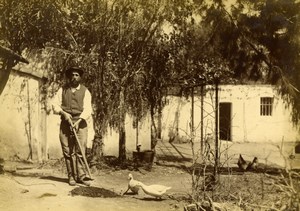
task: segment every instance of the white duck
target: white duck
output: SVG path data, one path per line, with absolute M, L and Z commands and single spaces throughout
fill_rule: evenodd
M 131 190 L 133 193 L 138 194 L 138 192 L 140 188 L 140 187 L 136 185 L 140 182 L 138 181 L 133 179 L 133 175 L 130 173 L 128 176 L 128 180 L 129 180 L 128 184 L 128 188 L 123 194 L 123 195 L 129 191 L 127 190 Z
M 142 188 L 143 191 L 147 194 L 155 197 L 160 199 L 166 192 L 168 190 L 172 188 L 170 187 L 169 187 L 161 185 L 156 185 L 158 184 L 152 185 L 146 185 L 141 182 L 139 182 L 138 181 L 137 186 Z

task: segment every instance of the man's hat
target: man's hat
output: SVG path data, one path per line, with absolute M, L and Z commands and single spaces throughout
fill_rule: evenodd
M 80 76 L 82 76 L 84 72 L 82 68 L 78 67 L 71 67 L 67 69 L 66 68 L 65 74 L 67 77 L 71 76 L 72 72 L 78 72 Z

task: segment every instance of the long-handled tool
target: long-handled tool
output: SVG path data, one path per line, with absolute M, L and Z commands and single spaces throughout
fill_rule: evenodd
M 90 169 L 88 163 L 84 152 L 83 151 L 82 147 L 80 143 L 77 135 L 76 130 L 75 128 L 71 126 L 72 127 L 70 127 L 74 135 L 76 141 L 78 145 L 83 158 L 84 163 L 86 167 L 87 172 L 88 170 L 89 179 L 93 180 L 92 179 Z

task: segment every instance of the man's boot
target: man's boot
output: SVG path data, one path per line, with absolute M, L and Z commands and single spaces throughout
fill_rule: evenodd
M 69 185 L 71 186 L 75 186 L 76 184 L 76 182 L 73 177 L 74 176 L 70 176 L 68 180 Z
M 91 185 L 89 181 L 85 180 L 85 176 L 81 177 L 77 179 L 77 183 L 87 186 L 90 186 Z
M 76 159 L 77 175 L 77 183 L 82 184 L 86 186 L 90 186 L 90 182 L 86 180 L 85 181 L 86 175 L 86 174 L 84 170 L 83 164 L 83 160 L 82 155 L 77 154 Z
M 74 180 L 74 176 L 72 172 L 73 172 L 72 167 L 71 160 L 69 159 L 65 159 L 67 169 L 68 179 L 68 183 L 70 186 L 74 186 L 76 185 L 76 181 Z

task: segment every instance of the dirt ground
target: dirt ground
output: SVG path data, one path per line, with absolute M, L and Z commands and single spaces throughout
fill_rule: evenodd
M 175 167 L 153 166 L 150 172 L 143 169 L 139 171 L 131 171 L 127 169 L 121 170 L 107 169 L 92 171 L 93 178 L 90 189 L 96 190 L 102 188 L 116 193 L 119 197 L 94 197 L 77 195 L 71 194 L 74 189 L 83 188 L 82 186 L 78 186 L 72 187 L 67 184 L 64 167 L 58 166 L 44 166 L 41 168 L 34 168 L 30 165 L 21 165 L 17 163 L 5 164 L 7 170 L 14 173 L 7 172 L 0 175 L 0 210 L 9 210 L 13 211 L 18 210 L 27 211 L 42 210 L 56 210 L 54 211 L 65 210 L 79 211 L 86 210 L 132 210 L 183 210 L 185 200 L 178 200 L 186 196 L 190 189 L 190 178 L 187 173 Z M 132 195 L 129 190 L 127 195 L 121 196 L 127 189 L 128 182 L 127 178 L 129 173 L 133 174 L 134 178 L 148 185 L 153 184 L 159 184 L 173 187 L 168 193 L 170 196 L 164 196 L 162 200 L 158 200 L 139 191 L 139 195 Z M 177 200 L 173 199 L 171 195 L 176 196 Z
M 70 186 L 67 184 L 65 168 L 62 160 L 58 160 L 43 164 L 27 164 L 16 162 L 5 162 L 4 166 L 6 171 L 0 175 L 0 210 L 7 210 L 11 211 L 20 210 L 24 211 L 45 210 L 66 211 L 70 210 L 75 211 L 103 210 L 107 211 L 112 210 L 129 210 L 133 211 L 138 210 L 184 210 L 184 207 L 192 203 L 190 198 L 192 187 L 192 178 L 186 168 L 191 164 L 187 162 L 171 163 L 173 162 L 163 162 L 158 165 L 153 165 L 151 170 L 144 168 L 138 168 L 139 170 L 105 167 L 101 169 L 92 169 L 93 180 L 91 182 L 91 187 L 75 186 Z M 261 174 L 251 173 L 252 172 L 233 174 L 232 171 L 230 175 L 224 175 L 218 192 L 216 192 L 215 197 L 218 202 L 230 202 L 234 204 L 245 205 L 226 210 L 279 210 L 286 203 L 288 199 L 285 191 L 278 188 L 272 179 L 268 179 Z M 128 180 L 127 179 L 129 173 L 133 174 L 134 179 L 141 181 L 147 185 L 154 184 L 160 184 L 172 187 L 163 198 L 159 200 L 147 195 L 141 189 L 137 195 L 128 194 L 121 196 L 127 189 Z M 105 190 L 107 197 L 95 192 Z M 300 181 L 297 179 L 295 185 L 300 186 Z

